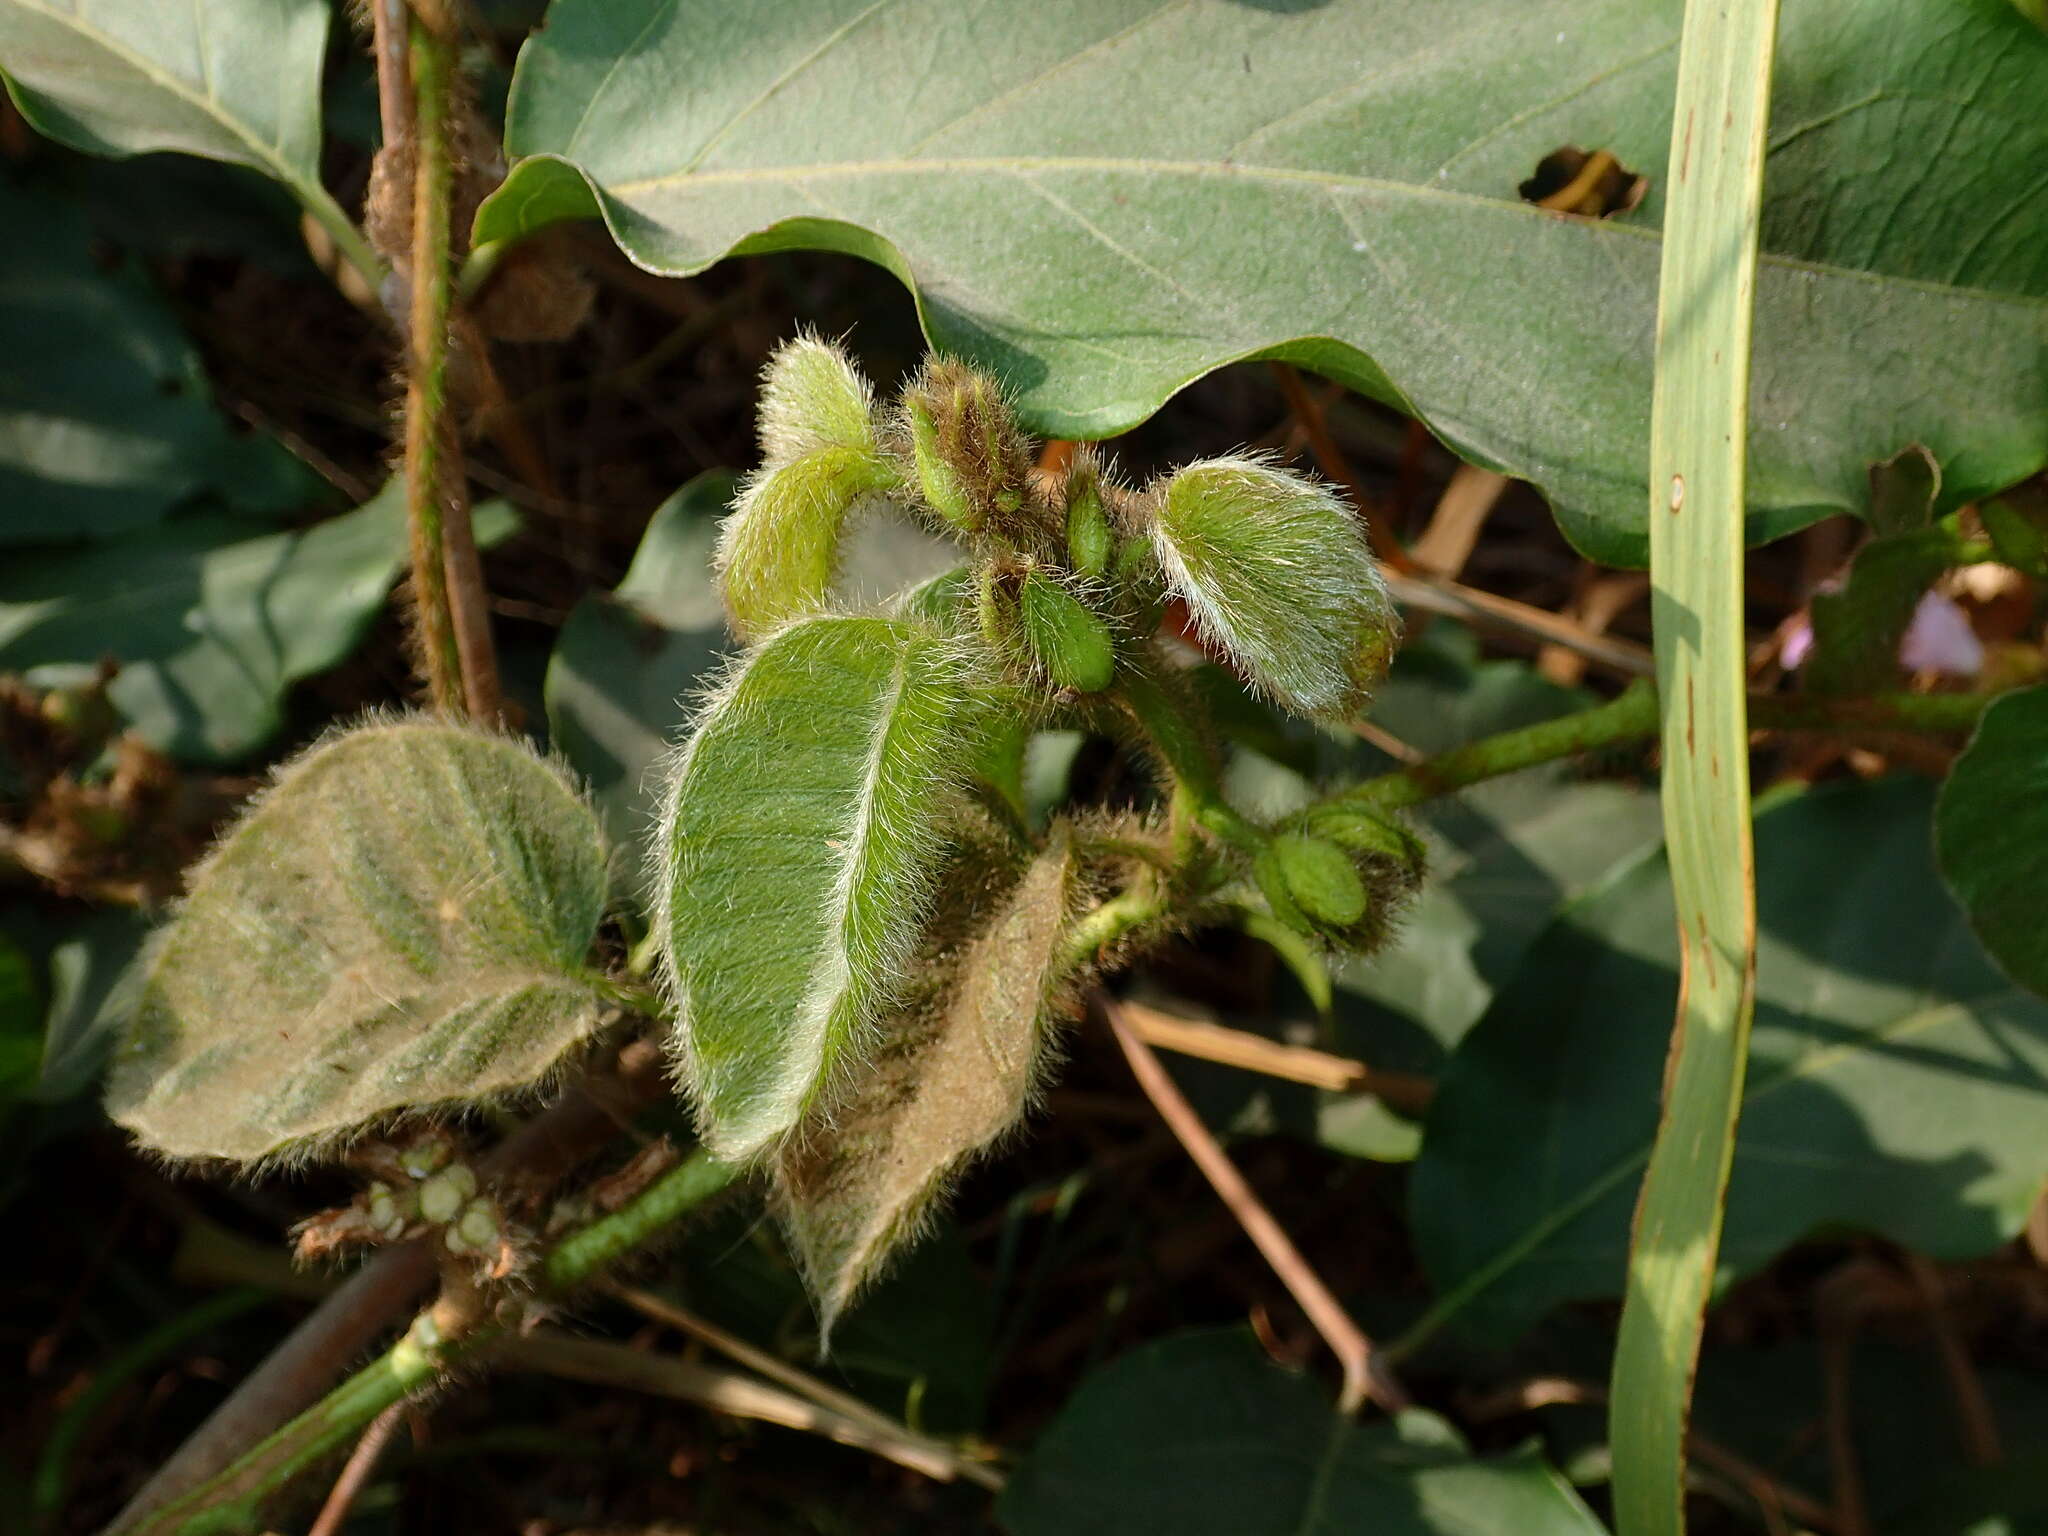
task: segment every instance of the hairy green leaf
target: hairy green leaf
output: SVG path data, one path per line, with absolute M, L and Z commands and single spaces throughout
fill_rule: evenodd
M 180 502 L 208 492 L 239 511 L 282 511 L 310 495 L 315 483 L 273 439 L 235 433 L 213 405 L 202 363 L 168 307 L 131 263 L 108 270 L 95 260 L 93 236 L 81 209 L 70 201 L 0 181 L 0 369 L 0 546 L 112 538 L 155 522 Z
M 1057 834 L 980 935 L 944 958 L 942 990 L 884 1021 L 880 1045 L 839 1102 L 781 1153 L 775 1168 L 778 1202 L 819 1312 L 823 1335 L 898 1250 L 917 1238 L 961 1168 L 1019 1123 L 1042 1075 L 1059 1002 L 1059 947 L 1072 901 L 1075 865 L 1068 838 Z
M 1809 1232 L 1844 1226 L 1877 1232 L 1935 1257 L 1962 1258 L 1988 1251 L 2018 1231 L 2048 1169 L 2048 1007 L 1998 975 L 1936 879 L 1927 832 L 1930 796 L 1923 784 L 1903 781 L 1811 791 L 1758 816 L 1759 991 L 1718 1271 L 1722 1278 L 1753 1271 Z M 1474 1337 L 1506 1342 L 1563 1299 L 1617 1296 L 1623 1287 L 1633 1197 L 1650 1149 L 1667 1052 L 1665 1024 L 1678 984 L 1671 889 L 1661 859 L 1650 859 L 1572 908 L 1539 939 L 1444 1070 L 1410 1193 L 1411 1215 L 1424 1262 L 1442 1295 L 1421 1332 L 1455 1320 Z
M 2008 975 L 2037 994 L 2048 996 L 2048 927 L 2042 920 L 2048 908 L 2048 687 L 2033 687 L 1992 702 L 1941 791 L 1936 821 L 1938 854 L 1943 875 L 1968 914 L 1978 937 Z
M 1241 1333 L 1214 1332 L 1174 1336 L 1136 1349 L 1089 1377 L 1004 1488 L 997 1511 L 1012 1536 L 1122 1536 L 1152 1530 L 1195 1536 L 1599 1536 L 1600 1524 L 1532 1447 L 1485 1459 L 1475 1457 L 1449 1422 L 1426 1410 L 1408 1409 L 1389 1420 L 1365 1423 L 1337 1415 L 1313 1380 L 1271 1364 Z
M 697 1099 L 703 1134 L 720 1157 L 735 1161 L 756 1156 L 788 1133 L 875 1043 L 875 1025 L 895 999 L 921 927 L 953 793 L 974 755 L 975 681 L 959 647 L 912 621 L 875 617 L 820 616 L 794 621 L 749 655 L 709 702 L 672 766 L 657 847 L 656 928 L 679 1011 L 676 1046 Z
M 180 6 L 149 0 L 0 0 L 0 73 L 15 104 L 33 127 L 89 154 L 120 156 L 169 149 L 248 166 L 283 182 L 367 273 L 378 265 L 352 224 L 322 187 L 319 174 L 321 81 L 331 9 L 325 0 L 212 0 Z
M 1177 470 L 1158 493 L 1151 542 L 1171 588 L 1187 605 L 1205 640 L 1237 664 L 1253 686 L 1300 713 L 1338 720 L 1354 714 L 1392 657 L 1399 626 L 1356 514 L 1327 489 L 1256 459 L 1229 457 Z
M 1679 8 L 1609 0 L 1504 8 L 1487 0 L 1359 0 L 1335 5 L 1079 0 L 985 10 L 934 0 L 792 0 L 745 28 L 711 0 L 561 0 L 519 58 L 507 125 L 515 172 L 479 215 L 478 237 L 499 240 L 556 219 L 603 216 L 627 253 L 653 271 L 693 273 L 729 254 L 821 246 L 878 262 L 913 286 L 932 345 L 999 371 L 1032 429 L 1068 438 L 1124 432 L 1194 377 L 1235 358 L 1282 356 L 1418 412 L 1463 455 L 1538 483 L 1581 549 L 1609 563 L 1645 563 L 1651 351 Z M 1987 0 L 1786 0 L 1775 85 L 1752 403 L 1748 536 L 1755 541 L 1867 504 L 1866 466 L 1917 439 L 1942 465 L 1944 510 L 2017 480 L 2048 458 L 2048 382 L 2038 364 L 2048 322 L 2048 251 L 2029 216 L 2048 151 L 2048 47 L 2016 10 Z M 1562 144 L 1607 148 L 1652 180 L 1642 205 L 1611 219 L 1568 218 L 1529 206 L 1516 188 Z M 902 90 L 906 49 L 936 64 Z M 1900 144 L 1930 145 L 1930 161 L 1900 166 Z
M 898 483 L 899 474 L 880 451 L 868 387 L 841 352 L 812 338 L 800 337 L 779 347 L 767 364 L 759 424 L 763 465 L 743 482 L 721 529 L 716 558 L 733 627 L 745 638 L 756 638 L 794 615 L 818 607 L 830 592 L 838 567 L 842 529 L 855 506 Z
M 403 1111 L 481 1103 L 537 1087 L 597 1024 L 604 1010 L 584 965 L 606 900 L 606 854 L 595 817 L 564 777 L 520 742 L 423 718 L 372 722 L 326 739 L 288 767 L 192 875 L 191 893 L 158 943 L 132 1024 L 115 1052 L 108 1109 L 151 1149 L 175 1157 L 255 1161 L 319 1151 Z

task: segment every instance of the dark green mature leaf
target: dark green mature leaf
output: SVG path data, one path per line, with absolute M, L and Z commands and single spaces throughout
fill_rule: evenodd
M 1364 1423 L 1338 1416 L 1315 1382 L 1267 1362 L 1244 1335 L 1233 1332 L 1177 1336 L 1140 1348 L 1089 1378 L 1010 1480 L 998 1503 L 998 1517 L 1012 1536 L 1124 1536 L 1143 1530 L 1194 1536 L 1595 1536 L 1603 1528 L 1531 1447 L 1489 1460 L 1475 1457 L 1450 1424 L 1426 1410 L 1406 1410 L 1390 1421 Z
M 230 762 L 247 755 L 277 732 L 283 695 L 293 682 L 335 664 L 350 652 L 380 608 L 406 557 L 403 494 L 395 481 L 370 504 L 302 531 L 260 533 L 246 521 L 214 515 L 187 516 L 120 541 L 81 549 L 17 552 L 0 573 L 0 669 L 20 671 L 49 686 L 82 681 L 107 657 L 122 664 L 108 694 L 143 738 L 174 756 L 196 762 Z M 509 507 L 496 502 L 477 508 L 477 537 L 486 545 L 506 536 L 512 525 Z
M 932 343 L 998 370 L 1034 428 L 1062 437 L 1106 437 L 1139 422 L 1189 379 L 1237 357 L 1283 356 L 1419 412 L 1461 452 L 1541 485 L 1574 541 L 1595 558 L 1640 565 L 1646 556 L 1645 465 L 1660 188 L 1635 213 L 1600 221 L 1547 214 L 1520 201 L 1516 187 L 1560 143 L 1605 147 L 1654 176 L 1666 162 L 1679 9 L 1617 0 L 1506 8 L 1480 0 L 1293 5 L 1081 0 L 985 12 L 936 1 L 798 0 L 743 26 L 712 0 L 562 0 L 521 56 L 508 120 L 509 148 L 527 159 L 478 216 L 479 239 L 508 239 L 557 219 L 602 215 L 630 256 L 655 271 L 693 273 L 731 252 L 826 247 L 877 261 L 914 285 Z M 2048 326 L 2048 252 L 2025 217 L 2048 146 L 2048 45 L 2016 12 L 1991 0 L 1788 0 L 1782 17 L 1753 398 L 1749 536 L 1757 540 L 1866 503 L 1865 466 L 1919 440 L 1941 463 L 1945 507 L 2016 480 L 2043 461 L 2048 387 L 2037 364 Z M 1899 144 L 1939 145 L 1939 173 L 1900 165 Z M 908 57 L 931 61 L 889 97 Z
M 73 204 L 0 182 L 0 373 L 0 546 L 108 537 L 154 522 L 180 502 L 209 491 L 242 510 L 273 511 L 304 499 L 314 486 L 309 476 L 270 438 L 235 433 L 213 407 L 201 362 L 165 304 L 135 271 L 100 267 L 83 212 Z
M 585 965 L 605 905 L 607 856 L 595 816 L 560 772 L 517 741 L 420 717 L 371 723 L 327 739 L 289 767 L 193 875 L 190 894 L 155 951 L 136 1015 L 115 1056 L 108 1098 L 111 1114 L 154 1150 L 176 1157 L 261 1160 L 319 1150 L 404 1110 L 486 1102 L 538 1086 L 602 1019 L 603 1005 Z
M 41 132 L 88 153 L 117 156 L 169 149 L 249 166 L 284 183 L 368 271 L 377 263 L 319 180 L 320 86 L 331 9 L 325 0 L 212 0 L 180 6 L 151 0 L 0 0 L 0 73 L 20 113 Z
M 2010 977 L 2041 996 L 2048 992 L 2048 840 L 2048 687 L 2033 687 L 1992 702 L 1941 791 L 1935 826 L 1941 870 L 1986 948 Z
M 1057 833 L 983 930 L 947 964 L 944 992 L 887 1018 L 878 1047 L 839 1103 L 781 1153 L 775 1163 L 776 1193 L 827 1337 L 856 1294 L 926 1225 L 951 1181 L 968 1162 L 1018 1125 L 1046 1067 L 1050 1031 L 1057 1022 L 1060 948 L 1074 894 L 1075 860 L 1069 838 Z
M 759 1155 L 793 1129 L 873 1043 L 874 1027 L 894 999 L 922 925 L 953 790 L 974 759 L 975 682 L 959 649 L 918 623 L 876 617 L 821 616 L 795 621 L 746 658 L 707 707 L 674 764 L 658 836 L 655 928 L 679 1011 L 676 1044 L 695 1093 L 705 1138 L 720 1156 L 734 1162 Z
M 1831 1225 L 1871 1230 L 1941 1258 L 1984 1253 L 2018 1230 L 2048 1168 L 2048 1009 L 1997 974 L 1935 878 L 1927 835 L 1928 791 L 1912 781 L 1811 792 L 1758 816 L 1759 995 L 1721 1257 L 1724 1276 L 1751 1271 L 1806 1234 Z M 1677 990 L 1673 909 L 1662 859 L 1649 859 L 1570 911 L 1537 942 L 1483 1021 L 1464 1039 L 1442 1080 L 1410 1191 L 1417 1242 L 1441 1294 L 1430 1325 L 1456 1319 L 1479 1338 L 1506 1340 L 1562 1299 L 1616 1295 L 1622 1289 L 1632 1203 L 1655 1129 L 1670 1006 Z
M 657 790 L 649 774 L 729 640 L 723 608 L 710 564 L 717 519 L 730 501 L 738 477 L 716 469 L 695 477 L 655 511 L 626 576 L 614 593 L 587 596 L 568 617 L 549 660 L 544 695 L 553 743 L 589 784 L 613 843 L 626 848 L 643 843 L 654 822 Z

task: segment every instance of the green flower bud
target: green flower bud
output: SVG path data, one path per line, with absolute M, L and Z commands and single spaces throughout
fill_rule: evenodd
M 1420 841 L 1397 824 L 1362 807 L 1339 805 L 1326 805 L 1313 809 L 1308 816 L 1309 831 L 1338 845 L 1353 854 L 1380 858 L 1419 867 L 1423 861 L 1424 851 Z
M 1099 579 L 1107 573 L 1114 554 L 1115 536 L 1106 514 L 1091 462 L 1085 474 L 1070 475 L 1067 512 L 1067 541 L 1070 567 L 1078 574 L 1091 579 Z
M 1097 693 L 1108 687 L 1115 673 L 1115 644 L 1106 622 L 1055 578 L 1035 569 L 1024 578 L 1020 600 L 1024 634 L 1032 653 L 1057 685 L 1082 693 Z
M 1270 867 L 1299 912 L 1317 927 L 1335 930 L 1351 928 L 1363 919 L 1369 906 L 1366 885 L 1344 850 L 1332 842 L 1302 833 L 1288 833 L 1275 837 L 1261 857 Z

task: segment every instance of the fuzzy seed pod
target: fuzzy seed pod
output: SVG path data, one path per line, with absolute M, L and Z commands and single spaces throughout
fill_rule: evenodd
M 715 558 L 732 626 L 744 638 L 753 639 L 824 602 L 836 574 L 840 543 L 848 517 L 861 502 L 895 488 L 901 476 L 879 449 L 868 386 L 840 351 L 812 337 L 800 337 L 778 349 L 767 365 L 760 421 L 763 466 L 744 481 L 722 526 Z
M 1114 674 L 1116 656 L 1113 636 L 1104 620 L 1057 578 L 1039 569 L 1026 575 L 1019 599 L 1025 639 L 1035 659 L 1059 687 L 1081 693 L 1097 693 L 1108 687 Z
M 1341 721 L 1355 713 L 1391 659 L 1399 625 L 1357 516 L 1329 490 L 1254 457 L 1242 456 L 1189 465 L 1153 490 L 1152 546 L 1170 587 L 1186 604 L 1205 642 L 1238 666 L 1249 683 L 1300 714 Z

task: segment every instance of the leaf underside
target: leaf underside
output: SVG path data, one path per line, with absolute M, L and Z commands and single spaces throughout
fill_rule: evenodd
M 900 1248 L 915 1239 L 960 1167 L 1019 1123 L 1042 1075 L 1057 1011 L 1058 952 L 1072 893 L 1074 863 L 1068 839 L 1058 834 L 980 935 L 938 963 L 947 977 L 934 998 L 885 1019 L 881 1044 L 837 1106 L 783 1151 L 775 1166 L 777 1197 L 827 1334 L 856 1294 Z
M 526 160 L 478 216 L 478 239 L 505 239 L 559 219 L 603 216 L 629 256 L 652 270 L 689 274 L 730 254 L 818 246 L 873 259 L 913 285 L 931 342 L 1001 372 L 1033 429 L 1058 437 L 1101 438 L 1130 428 L 1193 378 L 1239 357 L 1282 356 L 1417 412 L 1462 454 L 1539 484 L 1579 548 L 1609 564 L 1647 561 L 1647 405 L 1679 9 L 1599 0 L 1507 8 L 1477 0 L 1267 8 L 1208 0 L 1080 0 L 988 12 L 931 0 L 795 0 L 765 29 L 736 26 L 714 0 L 561 0 L 520 56 L 508 121 L 508 147 Z M 2048 384 L 2037 364 L 2048 329 L 2048 247 L 2032 237 L 2039 165 L 2048 162 L 2048 43 L 2008 6 L 1947 0 L 1787 0 L 1780 32 L 1751 406 L 1750 540 L 1867 507 L 1866 467 L 1919 440 L 1942 468 L 1941 511 L 2022 477 L 2048 458 Z M 1606 147 L 1653 179 L 1640 208 L 1604 221 L 1555 215 L 1521 202 L 1516 187 L 1560 144 Z M 876 82 L 896 78 L 910 49 L 946 63 L 876 111 Z M 1899 144 L 1940 145 L 1938 168 L 1900 160 Z
M 324 0 L 211 0 L 182 7 L 143 0 L 0 0 L 0 69 L 23 116 L 47 135 L 90 153 L 116 155 L 175 150 L 253 167 L 299 189 L 319 187 L 320 89 L 330 11 Z
M 108 1099 L 111 1114 L 150 1147 L 169 1156 L 253 1161 L 321 1150 L 402 1110 L 488 1101 L 536 1087 L 602 1018 L 601 1002 L 583 971 L 606 898 L 606 855 L 594 815 L 560 774 L 517 741 L 421 719 L 372 723 L 331 738 L 290 766 L 194 874 L 191 894 L 158 944 L 132 1027 L 116 1052 Z
M 706 1141 L 728 1161 L 754 1157 L 793 1128 L 833 1083 L 840 1065 L 892 1003 L 920 931 L 955 787 L 968 759 L 973 681 L 958 649 L 918 623 L 876 617 L 821 616 L 795 621 L 754 650 L 708 705 L 676 763 L 664 805 L 656 896 L 664 959 L 680 1010 L 675 1044 L 695 1093 Z

